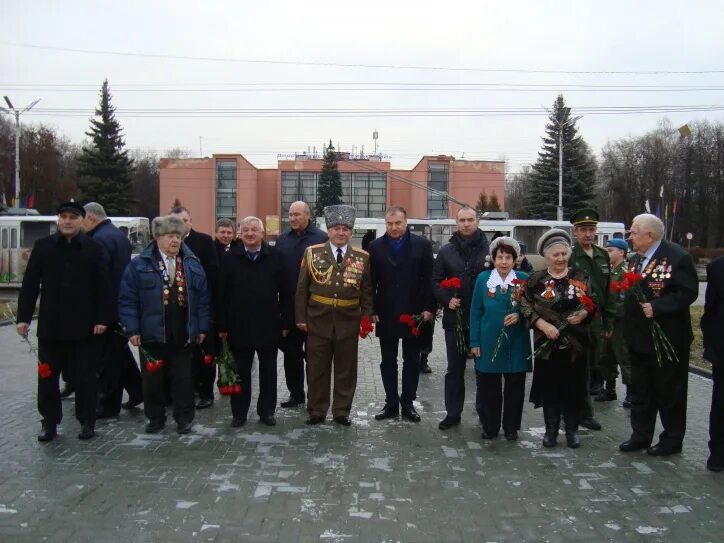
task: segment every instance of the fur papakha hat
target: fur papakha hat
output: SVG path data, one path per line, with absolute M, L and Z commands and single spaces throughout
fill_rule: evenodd
M 182 236 L 185 234 L 185 229 L 183 220 L 176 215 L 168 215 L 154 218 L 152 222 L 152 232 L 154 238 L 167 234 L 173 233 L 177 233 Z

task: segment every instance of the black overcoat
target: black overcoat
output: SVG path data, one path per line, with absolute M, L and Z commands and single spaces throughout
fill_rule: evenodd
M 419 314 L 425 311 L 436 312 L 436 304 L 432 291 L 431 279 L 433 260 L 432 247 L 430 241 L 418 235 L 411 234 L 408 229 L 407 238 L 403 243 L 399 252 L 395 255 L 392 251 L 387 234 L 369 243 L 372 283 L 374 291 L 374 312 L 381 320 L 376 326 L 376 335 L 380 337 L 398 338 L 411 337 L 407 324 L 401 324 L 399 318 L 401 314 Z
M 113 323 L 114 312 L 108 267 L 104 262 L 100 245 L 85 234 L 78 234 L 68 243 L 59 232 L 39 240 L 35 243 L 26 269 L 18 299 L 18 322 L 31 323 L 38 296 L 41 295 L 37 333 L 39 338 L 45 340 L 79 340 L 91 337 L 96 324 L 108 325 Z
M 707 267 L 707 285 L 706 289 L 704 313 L 701 319 L 701 328 L 703 333 L 704 351 L 704 357 L 714 365 L 724 366 L 724 255 L 709 263 Z
M 253 262 L 247 255 L 243 243 L 239 243 L 227 253 L 222 265 L 217 300 L 215 305 L 216 327 L 219 332 L 228 332 L 230 344 L 245 348 L 256 348 L 278 346 L 283 328 L 289 330 L 293 325 L 293 316 L 288 302 L 291 298 L 285 291 L 285 283 L 283 279 L 282 261 L 275 249 L 263 242 L 258 257 Z

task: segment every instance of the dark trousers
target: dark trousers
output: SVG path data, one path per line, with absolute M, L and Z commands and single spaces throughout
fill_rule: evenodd
M 515 432 L 520 429 L 524 400 L 526 373 L 490 373 L 476 372 L 477 397 L 481 398 L 482 412 L 481 420 L 483 428 L 487 434 L 494 436 L 498 434 L 501 426 L 501 414 L 503 431 L 507 433 Z
M 232 345 L 231 349 L 240 375 L 241 393 L 229 397 L 234 418 L 246 419 L 250 405 L 252 391 L 251 374 L 255 352 L 259 361 L 258 369 L 259 379 L 259 392 L 257 404 L 257 414 L 261 417 L 273 416 L 275 412 L 277 399 L 277 346 L 257 348 L 238 346 Z
M 709 446 L 711 463 L 719 466 L 724 465 L 724 367 L 720 366 L 713 366 L 713 388 L 709 432 L 710 437 Z
M 212 363 L 207 365 L 202 361 L 206 353 L 213 356 L 217 354 L 214 342 L 214 336 L 213 325 L 210 324 L 210 329 L 204 341 L 201 345 L 194 343 L 192 349 L 192 366 L 194 389 L 196 393 L 202 399 L 214 399 L 214 386 L 216 379 L 216 364 Z
M 325 417 L 329 408 L 330 400 L 330 388 L 332 377 L 332 370 L 334 370 L 334 385 L 332 405 L 332 413 L 333 417 L 349 415 L 351 409 L 357 382 L 358 346 L 358 334 L 340 339 L 327 339 L 309 333 L 307 340 L 307 410 L 310 416 L 318 416 Z
M 141 373 L 128 345 L 128 340 L 123 336 L 119 335 L 120 329 L 110 329 L 100 338 L 101 344 L 101 365 L 98 378 L 98 405 L 99 409 L 111 414 L 118 414 L 120 410 L 124 388 L 128 393 L 129 399 L 134 402 L 142 399 L 143 395 L 142 390 Z
M 410 406 L 415 399 L 419 380 L 420 346 L 418 338 L 402 338 L 402 345 L 403 362 L 402 371 L 402 394 L 398 395 L 398 368 L 397 359 L 399 339 L 395 338 L 380 337 L 380 342 L 382 361 L 380 365 L 381 375 L 386 395 L 386 404 L 395 408 L 400 404 Z
M 445 337 L 447 356 L 447 370 L 445 376 L 444 388 L 445 404 L 448 417 L 460 418 L 463 409 L 465 397 L 465 386 L 464 377 L 467 361 L 466 352 L 460 353 L 456 343 L 456 334 L 455 330 L 449 330 L 445 329 Z M 476 411 L 479 417 L 482 418 L 482 406 L 481 402 L 482 398 L 478 395 L 476 398 Z
M 285 376 L 286 385 L 289 391 L 291 400 L 305 401 L 304 377 L 305 371 L 305 359 L 304 344 L 306 340 L 306 334 L 295 327 L 293 327 L 282 341 L 280 348 L 283 353 Z
M 666 361 L 659 367 L 654 355 L 645 355 L 638 353 L 631 353 L 632 400 L 631 413 L 632 440 L 638 443 L 648 444 L 652 442 L 658 413 L 664 430 L 659 437 L 660 444 L 670 450 L 681 446 L 686 428 L 687 391 L 688 387 L 688 350 L 677 349 L 678 362 Z
M 152 373 L 147 371 L 144 358 L 142 358 L 142 376 L 145 416 L 152 421 L 166 421 L 166 400 L 165 381 L 169 382 L 173 409 L 173 418 L 179 425 L 192 422 L 195 414 L 194 399 L 194 390 L 191 365 L 191 345 L 181 346 L 171 344 L 155 344 L 142 346 L 153 358 L 165 360 L 163 368 Z
M 39 353 L 40 361 L 48 364 L 53 374 L 45 379 L 38 377 L 38 410 L 45 421 L 51 424 L 59 424 L 62 419 L 62 407 L 59 386 L 60 373 L 67 368 L 73 376 L 73 383 L 75 387 L 75 417 L 82 424 L 94 424 L 96 417 L 97 380 L 97 356 L 100 346 L 98 337 L 90 337 L 86 339 L 71 341 L 39 339 Z

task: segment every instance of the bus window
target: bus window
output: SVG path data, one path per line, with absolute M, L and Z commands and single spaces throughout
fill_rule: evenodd
M 13 249 L 17 249 L 18 247 L 18 229 L 13 227 L 10 231 L 10 237 L 11 235 L 10 244 L 10 248 Z
M 32 249 L 36 241 L 52 234 L 57 230 L 57 222 L 22 222 L 21 224 L 20 247 L 26 249 Z
M 1 248 L 4 249 L 8 249 L 8 230 L 4 228 L 2 230 Z

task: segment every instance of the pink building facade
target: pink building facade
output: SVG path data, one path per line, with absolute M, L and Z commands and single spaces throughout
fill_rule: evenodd
M 239 153 L 200 159 L 162 159 L 160 165 L 160 211 L 166 213 L 176 200 L 189 209 L 196 230 L 212 233 L 217 218 L 229 218 L 237 222 L 243 217 L 254 215 L 265 221 L 269 236 L 273 236 L 287 228 L 286 214 L 290 204 L 297 200 L 307 201 L 313 208 L 316 201 L 317 183 L 323 160 L 300 155 L 288 160 L 279 160 L 275 169 L 258 169 Z M 504 181 L 505 163 L 501 161 L 480 161 L 458 160 L 448 155 L 424 156 L 411 170 L 393 169 L 390 162 L 370 157 L 363 159 L 349 159 L 347 154 L 340 152 L 338 163 L 343 189 L 343 201 L 357 207 L 359 217 L 383 217 L 385 209 L 392 204 L 405 207 L 410 218 L 453 218 L 460 206 L 444 197 L 444 193 L 474 207 L 482 191 L 489 197 L 495 194 L 504 210 Z

